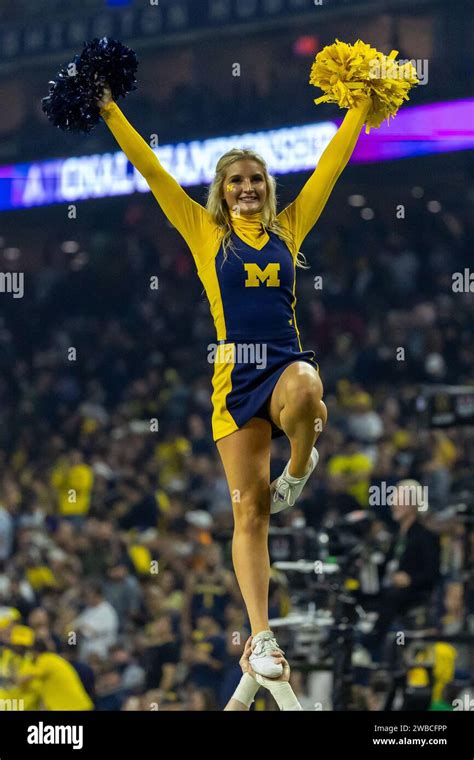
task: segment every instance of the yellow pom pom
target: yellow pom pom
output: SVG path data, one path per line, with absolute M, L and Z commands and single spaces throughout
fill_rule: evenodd
M 335 43 L 324 48 L 317 55 L 311 69 L 309 83 L 321 89 L 325 94 L 313 101 L 317 104 L 324 102 L 335 102 L 342 108 L 351 108 L 359 106 L 370 96 L 371 104 L 366 120 L 366 133 L 373 127 L 379 127 L 384 120 L 394 116 L 404 101 L 409 100 L 408 93 L 413 86 L 419 83 L 415 68 L 410 62 L 399 64 L 395 59 L 398 52 L 394 50 L 387 56 L 358 39 L 353 46 L 336 39 Z

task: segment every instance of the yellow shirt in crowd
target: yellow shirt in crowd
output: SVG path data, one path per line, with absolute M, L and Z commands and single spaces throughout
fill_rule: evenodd
M 85 464 L 74 465 L 70 467 L 60 463 L 54 468 L 51 478 L 51 482 L 58 494 L 58 499 L 59 511 L 61 515 L 83 515 L 87 514 L 89 510 L 94 477 L 92 468 Z
M 354 497 L 359 504 L 363 507 L 368 506 L 370 475 L 372 468 L 372 462 L 365 454 L 359 452 L 349 455 L 337 455 L 331 458 L 328 463 L 328 471 L 329 475 L 335 475 L 360 476 L 354 484 L 348 485 L 344 488 L 344 492 Z
M 35 662 L 31 667 L 29 672 L 39 680 L 41 700 L 46 710 L 54 711 L 65 710 L 74 710 L 81 711 L 92 710 L 94 706 L 83 686 L 79 676 L 74 668 L 69 662 L 59 655 L 51 652 L 46 652 L 38 655 Z

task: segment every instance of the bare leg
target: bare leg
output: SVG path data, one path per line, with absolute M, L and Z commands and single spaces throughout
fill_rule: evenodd
M 303 477 L 308 470 L 309 466 L 311 451 L 327 420 L 327 408 L 322 400 L 323 388 L 319 373 L 305 362 L 294 362 L 286 368 L 280 377 L 274 389 L 269 406 L 270 415 L 275 424 L 283 430 L 289 439 L 291 448 L 291 457 L 288 472 L 292 477 Z
M 237 579 L 248 613 L 253 635 L 268 628 L 268 600 L 270 563 L 268 549 L 268 534 L 270 510 L 270 483 L 271 426 L 267 421 L 259 418 L 253 418 L 239 430 L 220 440 L 216 444 L 223 463 L 231 497 L 234 515 L 234 530 L 232 548 L 233 565 Z

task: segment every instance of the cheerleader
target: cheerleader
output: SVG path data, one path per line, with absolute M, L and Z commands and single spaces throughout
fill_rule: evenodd
M 296 269 L 304 265 L 300 247 L 323 211 L 335 183 L 348 162 L 364 124 L 369 128 L 396 112 L 412 82 L 376 80 L 369 70 L 374 57 L 385 57 L 359 40 L 354 47 L 337 41 L 316 56 L 310 81 L 326 93 L 315 102 L 332 101 L 349 111 L 295 201 L 277 213 L 275 182 L 262 156 L 250 149 L 232 149 L 219 158 L 205 207 L 194 201 L 163 167 L 154 152 L 130 124 L 112 96 L 111 86 L 101 87 L 98 105 L 102 117 L 131 163 L 142 174 L 167 218 L 187 242 L 209 302 L 218 340 L 213 354 L 212 433 L 225 471 L 234 513 L 233 565 L 250 620 L 252 635 L 250 661 L 253 672 L 261 677 L 278 678 L 283 674 L 282 652 L 268 624 L 269 569 L 268 536 L 270 514 L 294 506 L 319 460 L 314 445 L 328 418 L 315 351 L 302 349 L 296 315 Z M 291 456 L 280 477 L 270 484 L 271 440 L 280 436 L 288 437 Z M 72 85 L 63 75 L 57 98 L 57 110 L 68 104 L 63 120 L 67 128 L 71 114 L 75 119 L 78 99 L 67 95 Z M 105 59 L 110 47 L 105 38 L 86 50 L 85 73 Z M 56 107 L 53 96 L 47 104 L 53 113 Z M 83 121 L 89 130 L 90 108 Z M 115 42 L 119 55 L 124 56 L 122 45 Z M 393 62 L 396 50 L 386 59 Z

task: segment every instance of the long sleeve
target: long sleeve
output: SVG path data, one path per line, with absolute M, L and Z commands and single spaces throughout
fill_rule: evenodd
M 322 213 L 335 183 L 350 159 L 368 112 L 371 101 L 367 100 L 364 104 L 349 110 L 338 130 L 324 151 L 315 170 L 304 186 L 295 200 L 278 215 L 278 220 L 294 234 L 297 250 Z
M 190 198 L 180 185 L 164 168 L 151 148 L 129 122 L 117 104 L 113 100 L 101 109 L 101 115 L 128 159 L 144 178 L 167 218 L 183 237 L 188 245 L 196 261 L 198 268 L 204 266 L 213 254 L 218 236 L 218 229 L 205 208 Z
M 407 545 L 406 550 L 400 559 L 400 564 L 399 569 L 406 572 L 411 578 L 411 584 L 410 588 L 414 590 L 428 590 L 434 586 L 438 580 L 439 576 L 440 554 L 440 545 L 438 536 L 429 531 L 424 529 L 416 522 L 407 534 Z

